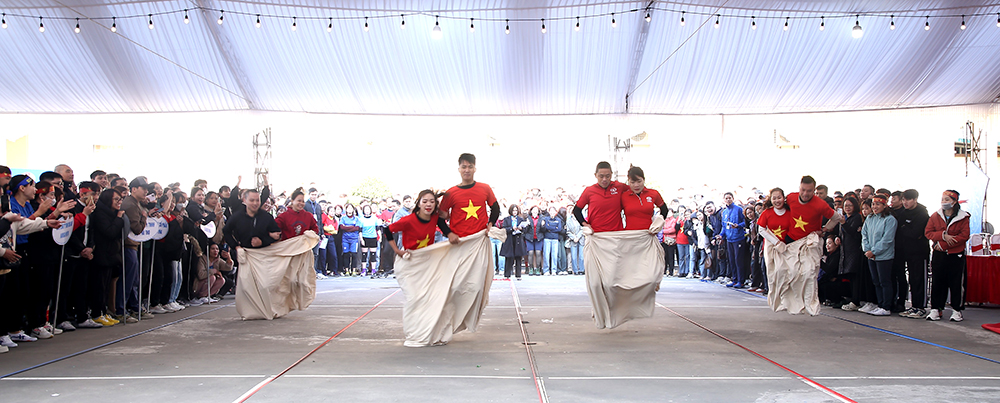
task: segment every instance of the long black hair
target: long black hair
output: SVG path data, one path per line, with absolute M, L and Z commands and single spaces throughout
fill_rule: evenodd
M 440 198 L 444 196 L 444 193 L 437 193 L 431 189 L 425 189 L 420 191 L 415 199 L 415 205 L 410 214 L 416 214 L 420 210 L 419 205 L 419 201 L 426 195 L 433 195 L 435 202 L 435 206 L 433 210 L 432 209 L 432 214 L 435 214 L 439 208 L 440 202 Z

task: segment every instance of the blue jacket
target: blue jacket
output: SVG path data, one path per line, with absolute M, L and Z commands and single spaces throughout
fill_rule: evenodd
M 738 242 L 744 239 L 746 234 L 746 228 L 745 217 L 743 213 L 743 208 L 735 203 L 730 206 L 723 209 L 720 212 L 722 231 L 721 235 L 729 242 Z M 732 223 L 736 224 L 736 227 L 731 227 L 726 223 Z
M 872 251 L 875 255 L 874 260 L 879 261 L 892 260 L 894 257 L 894 246 L 897 221 L 891 214 L 884 217 L 876 214 L 872 214 L 866 218 L 861 230 L 862 238 L 862 252 Z
M 540 218 L 541 230 L 544 235 L 544 239 L 559 239 L 560 233 L 564 232 L 564 225 L 562 219 L 558 217 L 551 217 L 546 215 Z

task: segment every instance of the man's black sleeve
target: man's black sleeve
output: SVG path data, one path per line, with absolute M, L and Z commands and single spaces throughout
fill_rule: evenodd
M 496 226 L 496 223 L 500 216 L 500 207 L 498 202 L 494 202 L 490 207 L 491 210 L 490 215 L 490 221 L 489 226 Z
M 666 204 L 664 203 L 659 206 L 660 215 L 665 219 L 668 217 L 669 210 Z
M 391 231 L 389 230 L 388 226 L 384 227 L 383 228 L 383 235 L 385 240 L 390 241 L 394 241 L 393 235 Z
M 576 206 L 574 206 L 573 213 L 574 217 L 578 220 L 578 222 L 582 224 L 588 222 L 584 219 L 583 215 L 582 211 L 583 211 L 580 207 Z
M 448 227 L 447 221 L 442 218 L 439 217 L 437 225 L 440 230 L 441 230 L 443 235 L 447 237 L 452 231 L 451 231 L 449 225 Z M 491 215 L 492 217 L 492 212 Z

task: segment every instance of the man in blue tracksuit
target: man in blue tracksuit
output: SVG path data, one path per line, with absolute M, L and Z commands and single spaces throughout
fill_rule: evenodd
M 742 207 L 734 202 L 734 196 L 731 192 L 727 192 L 724 196 L 726 207 L 722 209 L 720 213 L 722 222 L 722 233 L 723 237 L 726 241 L 726 250 L 730 272 L 733 276 L 733 282 L 727 285 L 727 287 L 738 288 L 743 288 L 745 279 L 747 272 L 744 261 L 745 255 L 744 247 L 746 242 L 746 224 Z

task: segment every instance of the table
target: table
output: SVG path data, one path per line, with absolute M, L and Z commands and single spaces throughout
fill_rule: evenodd
M 967 256 L 967 282 L 966 303 L 983 303 L 1000 304 L 1000 256 Z

